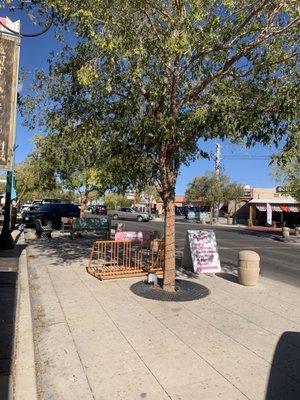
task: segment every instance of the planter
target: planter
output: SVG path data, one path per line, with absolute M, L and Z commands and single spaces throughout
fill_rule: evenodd
M 239 252 L 238 259 L 238 275 L 239 283 L 245 286 L 255 286 L 258 281 L 260 269 L 259 267 L 260 261 L 260 256 L 256 252 L 248 250 L 244 250 Z

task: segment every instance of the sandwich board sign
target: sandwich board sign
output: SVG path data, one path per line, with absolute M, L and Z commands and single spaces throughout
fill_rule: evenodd
M 215 234 L 212 230 L 188 230 L 186 237 L 185 244 L 182 261 L 182 268 L 202 273 L 212 273 L 221 272 L 221 268 L 219 256 L 217 249 L 217 246 Z

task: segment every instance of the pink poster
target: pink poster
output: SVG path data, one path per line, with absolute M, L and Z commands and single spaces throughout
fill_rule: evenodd
M 115 237 L 115 241 L 137 241 L 137 240 L 141 241 L 146 240 L 150 240 L 150 232 L 144 231 L 122 231 L 120 232 L 116 232 Z

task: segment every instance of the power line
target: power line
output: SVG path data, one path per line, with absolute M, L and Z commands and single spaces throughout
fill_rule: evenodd
M 258 155 L 224 155 L 222 156 L 224 159 L 239 160 L 269 160 L 270 158 L 270 156 Z

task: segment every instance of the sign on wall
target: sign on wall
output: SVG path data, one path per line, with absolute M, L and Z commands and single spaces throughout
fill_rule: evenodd
M 182 261 L 182 268 L 189 269 L 193 269 L 194 272 L 209 273 L 215 273 L 221 271 L 220 259 L 219 258 L 215 234 L 212 230 L 188 230 L 186 237 L 185 244 Z
M 6 34 L 0 32 L 0 169 L 12 169 L 13 159 L 13 149 L 15 141 L 15 125 L 16 111 L 18 70 L 19 54 L 19 38 L 15 36 Z

